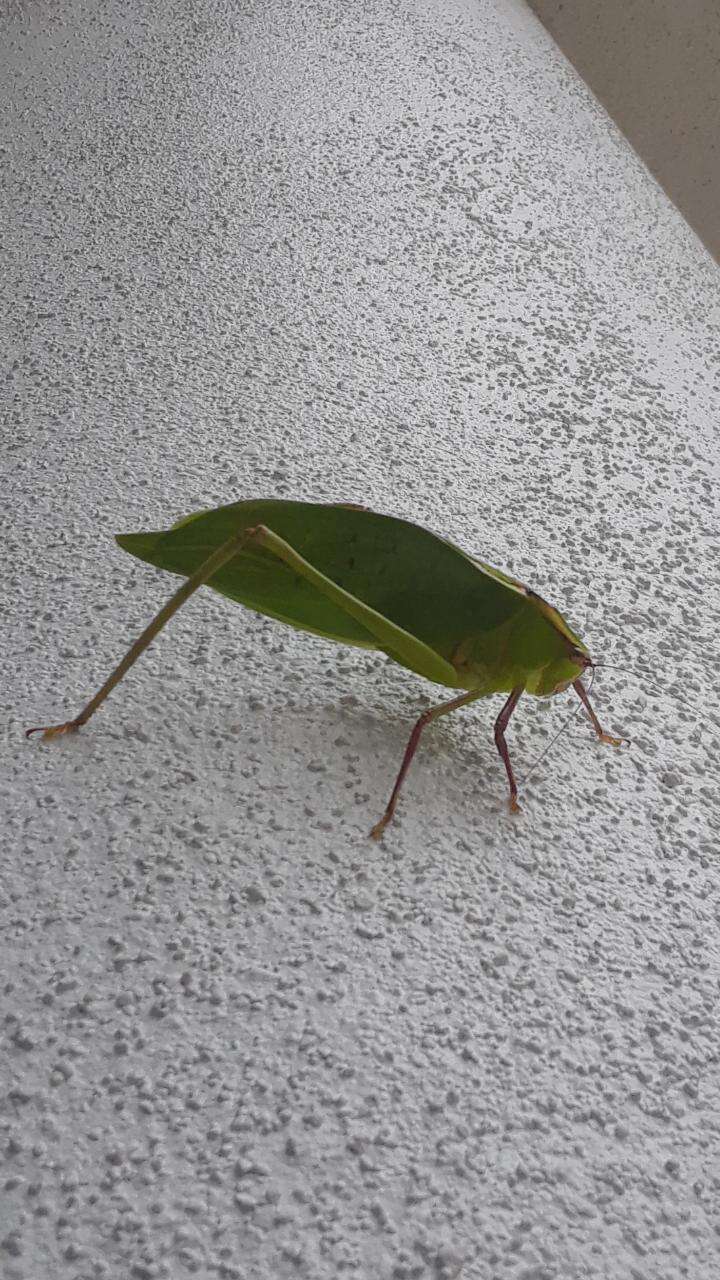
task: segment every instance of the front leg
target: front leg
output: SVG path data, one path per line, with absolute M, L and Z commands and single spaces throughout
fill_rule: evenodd
M 580 698 L 588 714 L 594 729 L 599 740 L 607 744 L 619 747 L 629 740 L 622 738 L 613 736 L 604 731 L 593 708 L 590 703 L 587 692 L 583 684 L 581 678 L 573 682 L 573 687 Z

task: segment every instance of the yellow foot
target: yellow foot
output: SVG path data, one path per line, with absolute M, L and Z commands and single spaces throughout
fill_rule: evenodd
M 603 731 L 599 736 L 601 742 L 615 747 L 619 747 L 628 741 L 628 739 L 613 736 Z
M 378 842 L 382 837 L 389 820 L 388 816 L 383 816 L 372 828 L 369 834 L 372 839 Z
M 29 737 L 36 733 L 41 733 L 44 739 L 50 740 L 65 734 L 76 731 L 80 726 L 79 721 L 73 720 L 58 725 L 45 727 L 36 727 L 26 730 L 25 736 Z
M 509 811 L 514 814 L 521 813 L 522 811 L 521 807 L 518 802 L 517 797 L 512 794 L 509 799 Z

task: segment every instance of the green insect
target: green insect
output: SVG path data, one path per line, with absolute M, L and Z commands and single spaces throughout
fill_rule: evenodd
M 343 644 L 378 650 L 424 678 L 462 693 L 424 712 L 414 726 L 385 812 L 370 834 L 378 840 L 395 812 L 398 795 L 426 724 L 480 698 L 502 692 L 508 695 L 494 726 L 495 743 L 508 775 L 510 810 L 518 811 L 517 788 L 505 738 L 506 727 L 522 693 L 547 697 L 574 686 L 601 741 L 617 746 L 623 741 L 604 732 L 589 701 L 581 674 L 594 665 L 586 647 L 559 613 L 532 590 L 418 525 L 350 504 L 318 504 L 278 500 L 252 500 L 191 514 L 167 531 L 119 535 L 116 542 L 129 553 L 157 567 L 185 577 L 186 581 L 148 626 L 104 684 L 75 719 L 56 726 L 29 729 L 49 739 L 82 727 L 174 614 L 203 584 L 259 613 Z

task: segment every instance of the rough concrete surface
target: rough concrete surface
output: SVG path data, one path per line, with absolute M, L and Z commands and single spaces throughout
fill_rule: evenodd
M 3 1280 L 373 1279 L 384 1280 L 704 1280 L 719 1273 L 718 850 L 718 270 L 528 10 L 510 0 L 78 2 L 6 5 L 1 34 L 3 413 L 3 758 L 0 1267 Z M 173 580 L 123 555 L 112 533 L 165 524 L 200 506 L 269 494 L 359 501 L 418 520 L 532 583 L 563 609 L 608 668 L 595 681 L 598 712 L 632 747 L 613 753 L 577 717 L 523 786 L 524 813 L 512 820 L 491 733 L 497 698 L 448 719 L 429 732 L 384 845 L 369 842 L 417 709 L 446 694 L 377 656 L 302 636 L 205 592 L 195 597 L 82 734 L 49 745 L 23 739 L 23 727 L 75 713 L 172 588 Z M 569 697 L 522 703 L 508 737 L 522 778 L 568 714 Z

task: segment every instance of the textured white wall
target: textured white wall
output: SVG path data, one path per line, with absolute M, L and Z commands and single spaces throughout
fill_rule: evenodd
M 1 924 L 0 1271 L 4 1280 L 177 1280 L 182 1277 L 422 1280 L 710 1280 L 718 1271 L 718 637 L 717 272 L 710 259 L 526 8 L 506 0 L 387 0 L 169 4 L 103 0 L 99 5 L 14 6 L 0 28 L 3 156 L 3 689 Z M 512 821 L 490 731 L 497 700 L 440 724 L 427 737 L 384 847 L 366 838 L 384 803 L 413 716 L 438 691 L 381 659 L 297 635 L 208 594 L 196 598 L 82 735 L 50 745 L 24 741 L 23 727 L 76 712 L 174 584 L 116 549 L 112 532 L 166 524 L 192 508 L 255 494 L 360 501 L 419 520 L 528 580 L 566 611 L 598 655 L 626 666 L 597 679 L 597 705 L 608 725 L 633 737 L 626 754 L 602 749 L 577 719 L 524 788 L 524 815 Z M 567 699 L 522 705 L 509 735 L 521 776 L 567 715 Z

